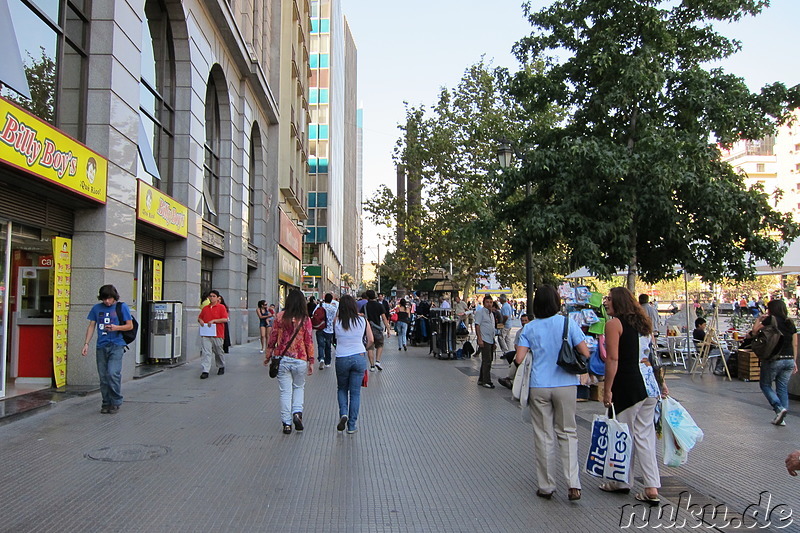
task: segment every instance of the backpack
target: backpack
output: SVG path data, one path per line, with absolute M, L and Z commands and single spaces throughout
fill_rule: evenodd
M 775 325 L 770 324 L 763 327 L 752 341 L 751 347 L 753 351 L 758 357 L 761 362 L 768 362 L 772 360 L 777 351 L 782 338 L 781 333 Z
M 474 348 L 469 340 L 467 340 L 464 344 L 462 350 L 463 355 L 466 357 L 471 357 L 475 352 Z
M 312 330 L 324 330 L 327 325 L 327 314 L 325 309 L 320 304 L 314 311 L 311 318 Z
M 133 326 L 131 330 L 121 332 L 122 337 L 127 346 L 135 341 L 138 332 L 139 326 L 138 322 L 131 313 L 131 318 Z M 122 311 L 122 302 L 118 301 L 116 305 L 116 310 L 118 319 L 121 323 Z

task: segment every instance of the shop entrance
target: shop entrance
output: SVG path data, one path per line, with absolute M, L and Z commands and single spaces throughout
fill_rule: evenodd
M 0 221 L 0 251 L 4 260 L 0 269 L 0 286 L 2 311 L 0 315 L 2 340 L 0 347 L 2 351 L 2 396 L 9 397 L 51 387 L 53 382 L 53 333 L 54 301 L 56 278 L 53 254 L 53 238 L 57 236 L 56 232 Z

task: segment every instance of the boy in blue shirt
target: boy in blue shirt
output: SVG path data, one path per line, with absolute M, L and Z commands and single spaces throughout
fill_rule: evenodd
M 119 299 L 119 295 L 114 285 L 105 285 L 100 288 L 98 296 L 100 303 L 94 304 L 87 317 L 90 322 L 86 332 L 85 343 L 82 350 L 82 356 L 87 356 L 91 339 L 97 329 L 96 359 L 100 383 L 100 388 L 102 399 L 101 413 L 108 414 L 116 414 L 123 400 L 121 393 L 121 377 L 123 353 L 126 345 L 121 332 L 133 329 L 133 324 L 130 310 L 124 302 L 120 305 L 121 317 L 117 312 L 117 303 Z

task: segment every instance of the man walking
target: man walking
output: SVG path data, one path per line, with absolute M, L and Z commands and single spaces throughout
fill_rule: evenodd
M 338 311 L 338 302 L 334 301 L 332 293 L 326 293 L 321 305 L 325 312 L 326 316 L 326 326 L 321 330 L 317 330 L 316 334 L 318 347 L 319 369 L 329 368 L 331 364 L 331 355 L 334 332 L 334 320 Z
M 96 328 L 98 333 L 96 348 L 96 360 L 100 383 L 102 403 L 100 412 L 104 414 L 113 414 L 117 413 L 122 402 L 121 385 L 122 359 L 126 344 L 121 332 L 133 330 L 133 324 L 130 310 L 124 302 L 118 307 L 119 295 L 114 285 L 105 285 L 100 288 L 98 296 L 99 303 L 95 304 L 91 309 L 87 317 L 89 323 L 86 333 L 85 342 L 81 353 L 83 357 L 88 354 L 89 344 Z
M 491 295 L 487 294 L 484 298 L 482 307 L 477 310 L 475 314 L 475 325 L 477 341 L 481 355 L 481 364 L 478 385 L 492 389 L 495 387 L 491 380 L 491 368 L 494 350 L 495 328 L 495 318 L 492 312 L 493 300 Z
M 525 326 L 530 320 L 532 315 L 522 314 L 520 316 L 521 326 L 515 335 L 514 344 L 514 352 L 508 352 L 512 354 L 509 363 L 509 368 L 507 377 L 498 379 L 498 382 L 503 386 L 509 389 L 513 389 L 513 382 L 516 375 L 517 369 L 519 366 L 515 361 L 516 350 L 519 345 L 519 340 Z
M 370 364 L 370 371 L 382 371 L 381 358 L 384 345 L 384 330 L 387 337 L 390 336 L 390 325 L 388 313 L 382 303 L 376 300 L 374 291 L 369 289 L 366 293 L 368 301 L 364 308 L 366 318 L 372 330 L 374 342 L 374 349 L 367 352 Z
M 199 379 L 208 379 L 211 366 L 211 356 L 213 352 L 218 370 L 217 374 L 222 376 L 225 372 L 225 361 L 223 347 L 225 332 L 225 324 L 229 319 L 226 307 L 222 305 L 220 293 L 216 290 L 211 290 L 208 296 L 209 304 L 202 309 L 198 317 L 198 322 L 201 326 L 207 328 L 205 332 L 201 330 L 201 360 L 202 372 Z M 208 327 L 213 326 L 213 330 Z
M 501 305 L 500 313 L 501 317 L 497 327 L 499 332 L 498 341 L 500 348 L 503 353 L 510 351 L 514 349 L 511 340 L 511 320 L 513 316 L 513 309 L 509 303 L 505 294 L 501 294 L 499 297 L 499 301 Z

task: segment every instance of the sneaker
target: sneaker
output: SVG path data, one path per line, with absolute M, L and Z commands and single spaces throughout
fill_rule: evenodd
M 345 415 L 341 416 L 340 420 L 337 426 L 337 430 L 339 431 L 343 431 L 345 430 L 348 419 L 348 415 Z
M 372 365 L 369 370 L 371 372 L 375 372 L 376 370 L 376 369 L 375 365 Z
M 359 430 L 356 428 L 352 429 L 348 429 L 347 431 L 347 434 L 353 434 L 357 432 Z
M 103 414 L 108 414 L 109 412 L 110 406 L 108 405 L 102 404 L 101 407 L 100 413 Z
M 382 371 L 383 369 L 380 361 L 376 361 L 375 366 L 376 369 L 377 367 L 377 370 Z
M 115 414 L 119 412 L 120 406 L 118 405 L 112 405 L 108 407 L 108 413 L 111 414 Z
M 785 409 L 781 409 L 775 416 L 773 420 L 772 419 L 772 424 L 777 425 L 781 425 L 781 424 L 784 420 L 789 410 Z
M 200 376 L 200 379 L 207 379 L 209 377 L 209 373 L 207 372 L 202 372 Z
M 498 378 L 498 383 L 503 386 L 509 389 L 513 389 L 513 383 L 510 378 L 504 377 L 506 378 Z
M 325 364 L 325 368 L 329 368 L 332 366 L 329 364 Z
M 481 386 L 482 386 L 489 389 L 494 389 L 495 387 L 495 385 L 494 384 L 490 382 L 485 382 L 487 383 L 482 383 Z
M 302 412 L 298 412 L 293 414 L 293 420 L 295 428 L 298 432 L 304 430 L 304 427 L 302 419 Z
M 221 367 L 220 369 L 219 367 L 217 374 L 220 375 L 224 375 L 225 373 L 225 367 Z
M 292 426 L 289 424 L 283 424 L 283 434 L 285 434 L 287 435 L 292 433 Z
M 321 370 L 325 368 L 325 366 L 324 362 L 320 362 L 319 367 L 320 371 Z
M 407 345 L 404 345 L 403 349 L 405 350 L 403 351 L 407 351 Z
M 264 352 L 264 350 L 259 350 L 258 353 L 263 354 Z
M 778 424 L 776 425 L 781 426 L 786 426 L 786 423 L 784 419 L 783 421 L 782 421 Z

